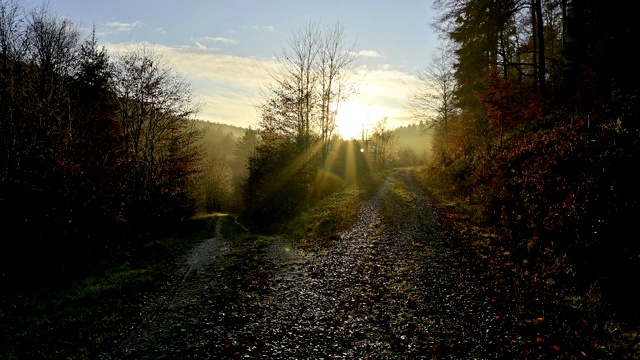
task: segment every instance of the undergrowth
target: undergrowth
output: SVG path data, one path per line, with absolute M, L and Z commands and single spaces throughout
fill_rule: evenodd
M 389 171 L 371 172 L 370 176 L 362 177 L 356 185 L 346 187 L 340 191 L 331 194 L 317 201 L 310 204 L 302 211 L 284 225 L 280 235 L 297 241 L 304 248 L 310 248 L 320 245 L 326 245 L 338 239 L 340 233 L 349 229 L 358 219 L 362 203 L 370 199 L 375 193 Z
M 217 216 L 207 216 L 197 218 L 173 237 L 162 238 L 112 249 L 83 273 L 48 283 L 34 282 L 2 287 L 0 301 L 0 360 L 25 359 L 89 359 L 107 338 L 114 337 L 118 326 L 134 316 L 132 304 L 140 303 L 140 298 L 146 292 L 156 289 L 163 284 L 176 268 L 180 255 L 194 244 L 212 236 Z M 44 274 L 47 269 L 40 269 Z
M 533 253 L 523 256 L 522 253 L 512 252 L 508 241 L 498 235 L 500 231 L 483 216 L 483 209 L 472 203 L 449 182 L 443 181 L 432 173 L 427 166 L 413 170 L 414 179 L 427 193 L 437 209 L 439 220 L 450 234 L 459 240 L 466 242 L 489 267 L 500 268 L 509 263 L 513 270 L 534 282 L 539 282 L 549 289 L 548 291 L 555 294 L 557 299 L 576 311 L 581 316 L 576 320 L 600 335 L 601 341 L 593 345 L 605 352 L 627 359 L 640 359 L 640 326 L 637 320 L 637 314 L 629 316 L 627 311 L 620 308 L 613 303 L 606 301 L 601 284 L 597 281 L 592 281 L 586 287 L 567 283 L 565 274 L 555 274 L 552 270 L 542 273 Z

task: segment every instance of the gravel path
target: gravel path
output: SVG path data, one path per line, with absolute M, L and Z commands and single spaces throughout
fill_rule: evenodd
M 140 322 L 134 322 L 101 358 L 110 359 L 205 359 L 258 357 L 278 359 L 320 359 L 407 358 L 415 359 L 578 358 L 585 353 L 576 332 L 570 328 L 556 326 L 545 319 L 545 311 L 560 311 L 545 303 L 545 296 L 527 284 L 514 285 L 518 280 L 509 280 L 509 290 L 494 288 L 493 274 L 478 270 L 475 256 L 464 252 L 438 229 L 437 218 L 427 198 L 406 171 L 395 171 L 389 175 L 376 196 L 362 206 L 359 221 L 330 246 L 309 252 L 299 251 L 284 240 L 275 239 L 252 249 L 236 249 L 219 235 L 201 244 L 186 258 L 184 267 L 158 296 L 158 301 L 146 306 Z

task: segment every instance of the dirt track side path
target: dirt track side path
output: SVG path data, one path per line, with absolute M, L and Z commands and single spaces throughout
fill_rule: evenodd
M 409 358 L 413 359 L 580 358 L 593 353 L 570 323 L 550 321 L 549 313 L 560 313 L 546 299 L 547 294 L 535 287 L 511 279 L 507 288 L 497 288 L 493 277 L 510 276 L 503 273 L 491 274 L 477 269 L 477 255 L 470 253 L 439 230 L 436 216 L 426 196 L 414 182 L 408 172 L 400 170 L 390 174 L 376 195 L 362 207 L 359 221 L 330 246 L 310 252 L 297 250 L 284 240 L 275 239 L 249 247 L 238 248 L 218 235 L 196 247 L 184 260 L 184 265 L 171 282 L 144 309 L 119 338 L 107 344 L 101 359 L 207 359 L 257 357 L 280 359 L 318 359 Z

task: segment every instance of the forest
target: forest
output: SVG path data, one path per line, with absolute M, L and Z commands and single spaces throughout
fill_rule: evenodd
M 325 47 L 334 41 L 332 50 L 321 66 L 316 59 L 298 59 L 311 62 L 307 71 L 316 73 L 320 65 L 325 73 L 324 83 L 304 84 L 315 93 L 305 107 L 304 130 L 287 128 L 290 114 L 276 114 L 282 117 L 271 122 L 268 102 L 264 104 L 265 120 L 254 130 L 197 120 L 197 106 L 188 82 L 149 44 L 132 45 L 126 53 L 111 55 L 99 44 L 95 31 L 87 37 L 70 19 L 54 15 L 47 5 L 27 9 L 18 1 L 2 1 L 0 10 L 1 77 L 0 94 L 1 111 L 0 122 L 2 165 L 0 197 L 5 233 L 18 235 L 20 241 L 4 236 L 0 261 L 5 280 L 32 269 L 40 277 L 38 268 L 49 268 L 49 275 L 80 268 L 97 256 L 128 243 L 142 242 L 179 226 L 196 213 L 220 211 L 244 212 L 251 219 L 275 209 L 268 221 L 273 224 L 298 211 L 301 205 L 337 189 L 314 187 L 321 156 L 325 161 L 331 148 L 346 150 L 346 142 L 335 135 L 330 103 L 336 101 L 339 90 L 346 97 L 342 74 L 356 59 L 343 57 L 344 31 L 339 26 L 327 33 L 323 43 Z M 378 141 L 377 162 L 390 167 L 403 152 L 407 164 L 417 164 L 419 155 L 407 147 L 401 149 L 396 132 L 381 124 L 375 130 Z M 279 204 L 268 187 L 284 181 L 296 195 Z M 319 47 L 320 28 L 310 26 L 303 35 L 316 37 L 308 46 Z M 297 101 L 274 88 L 275 102 Z M 284 177 L 280 171 L 296 160 L 300 168 Z M 296 157 L 321 143 L 322 150 L 300 160 Z M 332 164 L 330 171 L 344 172 L 344 164 Z M 324 120 L 322 135 L 317 130 L 316 116 Z M 281 88 L 288 81 L 283 70 Z M 297 64 L 281 64 L 294 69 Z M 295 138 L 290 131 L 299 131 Z
M 434 0 L 435 21 L 430 25 L 439 37 L 439 46 L 406 100 L 412 123 L 393 128 L 385 116 L 362 128 L 359 138 L 342 138 L 336 121 L 340 106 L 358 92 L 358 48 L 340 21 L 329 27 L 313 21 L 292 32 L 290 40 L 277 54 L 256 107 L 260 118 L 249 128 L 200 120 L 198 102 L 190 85 L 155 46 L 141 41 L 112 54 L 100 43 L 95 29 L 88 34 L 68 18 L 57 16 L 46 4 L 32 8 L 18 0 L 0 0 L 0 204 L 3 235 L 0 239 L 0 287 L 7 292 L 0 314 L 10 325 L 1 334 L 17 341 L 0 347 L 9 354 L 34 354 L 32 336 L 68 335 L 65 344 L 43 339 L 43 347 L 64 354 L 91 354 L 91 347 L 130 351 L 120 332 L 134 319 L 144 326 L 143 310 L 160 324 L 165 320 L 148 293 L 171 290 L 181 302 L 196 301 L 205 287 L 204 303 L 187 309 L 197 316 L 220 313 L 220 319 L 195 325 L 189 336 L 208 336 L 201 345 L 184 345 L 195 354 L 236 356 L 280 348 L 267 344 L 263 316 L 290 331 L 290 309 L 273 294 L 309 307 L 309 293 L 325 300 L 314 304 L 337 317 L 346 336 L 336 336 L 331 325 L 309 321 L 309 331 L 341 340 L 346 352 L 371 345 L 370 353 L 456 355 L 471 350 L 489 357 L 510 349 L 511 354 L 573 354 L 574 358 L 637 351 L 640 304 L 634 296 L 634 281 L 640 273 L 640 233 L 633 223 L 640 217 L 640 190 L 632 172 L 640 163 L 640 74 L 633 48 L 640 35 L 639 2 L 583 0 Z M 383 325 L 400 332 L 377 343 L 362 334 Z M 176 258 L 193 247 L 194 255 L 181 274 Z M 152 351 L 163 352 L 185 334 L 178 323 L 178 333 Z M 287 350 L 306 352 L 295 337 Z M 338 346 L 316 336 L 318 348 Z M 489 330 L 507 334 L 486 342 Z M 278 263 L 292 276 L 276 276 Z M 283 338 L 278 330 L 270 334 L 275 344 Z M 89 329 L 92 322 L 101 326 L 96 337 Z M 266 251 L 286 243 L 284 253 Z M 226 336 L 229 329 L 241 334 L 234 340 Z M 313 293 L 315 285 L 324 286 L 325 293 Z M 454 245 L 469 253 L 456 256 Z M 214 326 L 210 333 L 197 333 L 207 326 Z
M 434 27 L 442 38 L 442 47 L 430 66 L 421 75 L 424 89 L 416 92 L 412 100 L 413 114 L 424 119 L 433 131 L 433 157 L 429 167 L 430 176 L 462 203 L 473 219 L 496 228 L 495 241 L 521 261 L 526 269 L 542 280 L 580 289 L 583 294 L 604 294 L 605 299 L 625 302 L 634 317 L 638 314 L 637 301 L 631 296 L 632 280 L 640 271 L 639 233 L 633 222 L 639 215 L 639 193 L 630 171 L 639 164 L 638 74 L 632 43 L 638 38 L 640 28 L 633 16 L 638 10 L 638 4 L 629 2 L 562 1 L 457 1 L 439 0 L 435 4 L 440 16 Z
M 94 33 L 86 35 L 70 19 L 54 16 L 47 6 L 27 9 L 18 1 L 0 1 L 0 204 L 4 234 L 0 246 L 0 267 L 4 280 L 46 267 L 49 274 L 72 272 L 124 245 L 144 241 L 179 228 L 197 213 L 230 212 L 264 233 L 277 233 L 294 215 L 378 171 L 403 166 L 421 166 L 421 174 L 477 223 L 496 230 L 495 242 L 515 256 L 540 279 L 580 287 L 584 292 L 601 291 L 634 307 L 629 280 L 640 271 L 640 247 L 634 221 L 640 214 L 638 187 L 630 172 L 638 163 L 638 72 L 632 52 L 640 31 L 634 18 L 639 6 L 634 2 L 547 0 L 493 0 L 463 1 L 438 0 L 434 4 L 440 18 L 432 25 L 442 44 L 420 76 L 421 83 L 408 102 L 416 123 L 392 130 L 384 118 L 362 133 L 362 139 L 341 139 L 336 130 L 337 105 L 357 91 L 353 78 L 359 62 L 342 24 L 326 27 L 312 22 L 293 34 L 290 44 L 277 58 L 278 66 L 259 106 L 260 120 L 250 129 L 198 120 L 198 108 L 187 80 L 175 72 L 151 44 L 138 44 L 124 53 L 108 54 Z
M 199 143 L 201 136 L 192 119 L 195 113 L 188 84 L 178 75 L 172 72 L 151 47 L 141 46 L 113 59 L 98 44 L 95 34 L 85 37 L 71 20 L 53 15 L 46 5 L 26 10 L 19 2 L 3 1 L 0 5 L 0 112 L 1 156 L 0 197 L 5 235 L 0 246 L 2 270 L 6 278 L 33 268 L 48 268 L 54 273 L 74 267 L 109 246 L 155 229 L 154 225 L 172 223 L 193 213 L 195 176 L 199 173 Z

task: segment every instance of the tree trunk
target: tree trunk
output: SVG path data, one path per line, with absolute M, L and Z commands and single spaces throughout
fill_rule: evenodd
M 546 77 L 545 54 L 544 27 L 542 15 L 541 0 L 535 0 L 535 6 L 537 25 L 538 54 L 539 58 L 539 69 L 538 76 L 540 89 L 540 93 L 543 99 L 547 98 L 546 97 Z
M 537 35 L 538 29 L 536 17 L 536 0 L 531 0 L 531 11 L 532 41 L 533 45 L 532 47 L 533 55 L 532 53 L 533 67 L 533 72 L 534 90 L 537 91 L 539 83 L 538 82 L 538 62 L 537 55 L 538 57 L 537 42 Z

